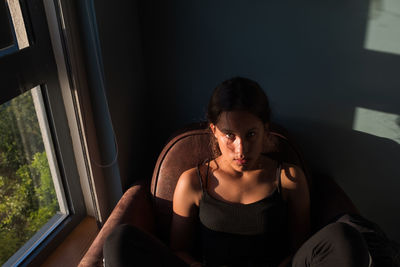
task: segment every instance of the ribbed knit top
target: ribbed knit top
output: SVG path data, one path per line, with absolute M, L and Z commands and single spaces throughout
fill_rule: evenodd
M 201 234 L 203 253 L 203 263 L 207 266 L 276 266 L 283 258 L 287 251 L 287 206 L 281 195 L 280 177 L 281 163 L 277 170 L 278 186 L 272 194 L 263 199 L 253 203 L 248 204 L 234 203 L 228 203 L 217 199 L 211 196 L 203 185 L 203 194 L 199 206 L 199 216 L 201 224 Z M 199 177 L 201 182 L 200 172 L 198 171 Z

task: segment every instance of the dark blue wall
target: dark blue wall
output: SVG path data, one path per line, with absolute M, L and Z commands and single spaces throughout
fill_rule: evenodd
M 140 1 L 140 11 L 146 81 L 146 112 L 154 111 L 152 115 L 148 115 L 146 131 L 153 135 L 147 148 L 148 160 L 161 150 L 161 146 L 171 132 L 187 123 L 204 119 L 205 107 L 212 90 L 219 82 L 236 75 L 245 76 L 258 81 L 270 97 L 275 120 L 291 130 L 298 139 L 312 168 L 316 171 L 330 175 L 342 186 L 365 216 L 379 223 L 390 236 L 400 241 L 400 214 L 400 195 L 397 191 L 400 187 L 400 147 L 398 142 L 353 130 L 355 107 L 360 107 L 400 115 L 400 56 L 392 53 L 376 52 L 365 48 L 365 41 L 368 27 L 369 1 L 350 1 L 335 0 L 319 1 L 152 1 Z
M 106 91 L 119 149 L 118 164 L 122 187 L 126 189 L 135 180 L 150 177 L 159 152 L 171 133 L 186 124 L 204 119 L 205 109 L 213 88 L 222 81 L 236 75 L 244 76 L 258 81 L 270 97 L 275 121 L 282 124 L 296 136 L 313 171 L 331 176 L 340 184 L 365 216 L 381 225 L 392 238 L 400 241 L 400 214 L 400 195 L 397 191 L 400 186 L 400 127 L 386 128 L 395 138 L 390 139 L 354 130 L 356 108 L 361 108 L 390 114 L 399 117 L 400 111 L 400 55 L 383 49 L 369 50 L 375 44 L 365 42 L 378 36 L 370 32 L 371 20 L 376 26 L 385 9 L 385 0 L 355 1 L 332 0 L 318 1 L 298 1 L 179 0 L 162 1 L 148 0 L 118 1 L 111 6 L 104 1 L 95 2 L 102 53 Z M 390 10 L 390 21 L 400 24 L 395 10 Z M 400 35 L 391 38 L 395 47 L 400 45 Z M 378 130 L 389 126 L 374 122 L 373 129 Z M 375 6 L 375 12 L 371 13 L 370 6 Z

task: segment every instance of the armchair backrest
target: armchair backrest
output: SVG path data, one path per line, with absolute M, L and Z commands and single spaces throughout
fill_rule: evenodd
M 172 215 L 172 203 L 174 190 L 178 179 L 184 171 L 194 167 L 208 159 L 213 157 L 210 142 L 212 135 L 206 123 L 199 123 L 192 126 L 173 136 L 163 149 L 158 158 L 153 174 L 151 185 L 151 193 L 153 197 L 153 201 L 157 225 L 157 235 L 163 240 L 168 242 L 169 236 L 170 223 Z M 271 125 L 271 142 L 262 150 L 274 158 L 298 165 L 306 172 L 306 168 L 299 150 L 296 145 L 288 136 L 287 132 L 282 128 L 276 125 Z

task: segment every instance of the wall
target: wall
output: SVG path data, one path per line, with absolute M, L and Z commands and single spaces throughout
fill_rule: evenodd
M 380 224 L 391 237 L 400 241 L 399 216 L 400 196 L 397 191 L 400 186 L 400 170 L 398 166 L 400 159 L 400 148 L 399 144 L 400 128 L 392 121 L 388 125 L 369 125 L 370 131 L 354 130 L 356 110 L 360 108 L 385 113 L 372 113 L 374 117 L 370 122 L 379 121 L 380 115 L 389 114 L 394 121 L 400 113 L 400 80 L 398 76 L 400 64 L 400 55 L 391 51 L 379 51 L 374 34 L 369 31 L 374 20 L 381 15 L 387 1 L 346 1 L 340 0 L 310 1 L 153 1 L 140 1 L 140 9 L 146 81 L 147 87 L 145 96 L 146 110 L 153 110 L 146 123 L 146 132 L 152 135 L 147 147 L 147 159 L 152 162 L 171 132 L 187 123 L 204 119 L 205 107 L 212 90 L 222 80 L 238 75 L 256 79 L 269 95 L 274 113 L 274 120 L 282 124 L 294 133 L 304 150 L 307 159 L 314 171 L 330 175 L 341 185 L 366 217 Z M 370 134 L 382 127 L 393 134 L 391 139 Z M 400 46 L 400 37 L 389 40 L 394 43 L 394 47 Z M 368 125 L 368 118 L 362 121 Z M 370 6 L 375 8 L 371 14 Z

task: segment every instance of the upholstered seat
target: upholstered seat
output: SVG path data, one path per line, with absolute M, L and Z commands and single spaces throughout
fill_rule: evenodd
M 172 202 L 174 190 L 178 179 L 183 171 L 194 167 L 205 160 L 213 157 L 210 142 L 211 135 L 206 123 L 199 123 L 186 128 L 173 136 L 165 146 L 158 158 L 151 181 L 139 181 L 125 192 L 89 249 L 81 261 L 80 266 L 102 266 L 103 258 L 102 248 L 106 238 L 116 225 L 127 223 L 135 226 L 142 230 L 152 234 L 167 244 L 169 240 L 169 232 L 172 213 Z M 300 166 L 306 174 L 311 196 L 311 217 L 312 229 L 316 230 L 339 214 L 346 212 L 358 213 L 352 202 L 335 182 L 331 178 L 319 176 L 311 178 L 310 173 L 296 144 L 285 130 L 274 124 L 271 128 L 271 141 L 263 150 L 272 157 Z

